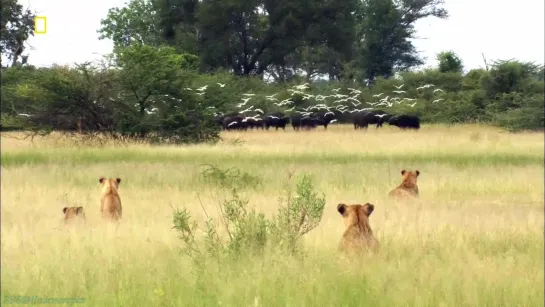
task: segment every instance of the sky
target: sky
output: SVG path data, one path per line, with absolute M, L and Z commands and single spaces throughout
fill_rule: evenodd
M 445 0 L 445 5 L 450 17 L 445 20 L 429 18 L 418 21 L 416 25 L 418 39 L 414 40 L 414 45 L 426 59 L 425 66 L 437 66 L 436 54 L 445 50 L 453 50 L 462 60 L 466 70 L 485 67 L 482 54 L 489 60 L 507 60 L 513 58 L 524 61 L 533 61 L 543 65 L 545 54 L 545 27 L 544 22 L 545 0 L 519 0 L 515 3 L 508 1 L 482 0 Z M 29 63 L 38 66 L 50 66 L 54 63 L 70 65 L 99 58 L 100 54 L 111 53 L 113 44 L 110 40 L 99 40 L 97 31 L 100 27 L 100 20 L 106 17 L 109 8 L 125 6 L 126 0 L 103 0 L 85 1 L 63 0 L 18 0 L 22 5 L 36 11 L 38 16 L 45 16 L 47 20 L 47 33 L 32 36 L 27 43 L 35 49 L 30 51 Z

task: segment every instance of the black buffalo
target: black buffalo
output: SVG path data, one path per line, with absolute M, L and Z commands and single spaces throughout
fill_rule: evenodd
M 391 114 L 383 114 L 383 116 L 380 116 L 377 123 L 377 128 L 382 126 L 384 123 L 388 123 L 389 119 L 394 116 Z
M 322 112 L 320 113 L 314 113 L 307 115 L 296 114 L 292 115 L 291 120 L 292 125 L 294 130 L 305 129 L 313 129 L 321 125 L 326 129 L 330 122 L 337 118 L 334 112 Z
M 226 116 L 223 121 L 223 128 L 226 130 L 242 130 L 246 128 L 246 124 L 244 121 L 243 123 L 244 117 L 240 115 L 235 115 L 237 116 Z
M 274 113 L 266 114 L 263 119 L 264 125 L 266 130 L 269 130 L 270 127 L 274 127 L 277 131 L 281 127 L 284 131 L 286 126 L 290 121 L 289 116 L 285 116 L 285 114 L 281 112 L 276 112 Z
M 394 116 L 389 119 L 388 124 L 391 125 L 398 127 L 402 129 L 414 129 L 418 130 L 420 127 L 420 120 L 418 116 L 412 115 L 396 115 L 398 116 Z
M 362 128 L 366 128 L 367 129 L 370 124 L 376 124 L 377 128 L 382 126 L 383 122 L 384 124 L 384 120 L 382 120 L 380 116 L 384 114 L 387 114 L 383 117 L 385 117 L 389 115 L 385 112 L 381 110 L 376 110 L 378 111 L 371 111 L 367 112 L 363 111 L 357 112 L 353 115 L 353 119 L 354 129 Z
M 249 128 L 251 129 L 255 128 L 256 129 L 260 129 L 258 128 L 264 129 L 264 123 L 263 119 L 259 118 L 251 117 L 247 117 L 242 120 L 245 125 L 245 130 Z

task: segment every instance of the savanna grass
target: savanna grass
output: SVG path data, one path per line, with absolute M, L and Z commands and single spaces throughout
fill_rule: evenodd
M 508 134 L 489 127 L 462 125 L 458 126 L 423 126 L 419 132 L 402 131 L 389 127 L 354 132 L 350 126 L 330 126 L 328 131 L 294 132 L 290 128 L 285 131 L 225 132 L 221 143 L 180 147 L 156 147 L 140 144 L 108 144 L 100 148 L 82 144 L 76 149 L 70 140 L 48 137 L 30 142 L 2 136 L 1 229 L 2 296 L 85 297 L 85 306 L 467 306 L 538 306 L 543 304 L 543 199 L 543 135 L 531 133 Z M 233 262 L 224 261 L 199 270 L 181 251 L 182 242 L 172 228 L 172 208 L 187 207 L 195 220 L 202 224 L 209 217 L 218 217 L 218 203 L 225 195 L 215 181 L 202 179 L 203 163 L 244 171 L 255 184 L 250 184 L 240 191 L 258 211 L 270 216 L 278 210 L 278 200 L 291 175 L 308 174 L 312 176 L 316 190 L 326 195 L 326 208 L 319 226 L 302 238 L 308 256 L 304 260 L 272 253 Z M 336 248 L 344 228 L 336 207 L 339 202 L 376 204 L 370 222 L 383 248 L 377 256 L 362 256 L 358 263 L 350 263 L 336 257 Z M 117 230 L 105 226 L 99 218 L 99 176 L 122 177 L 120 188 L 123 205 L 123 221 Z M 386 194 L 399 183 L 402 169 L 418 169 L 421 202 L 413 204 L 399 204 L 387 200 Z M 87 216 L 87 227 L 67 230 L 61 227 L 62 207 L 83 205 Z

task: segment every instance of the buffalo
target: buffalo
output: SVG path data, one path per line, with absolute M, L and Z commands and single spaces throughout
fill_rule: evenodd
M 271 113 L 264 116 L 264 125 L 266 130 L 269 130 L 270 127 L 274 127 L 277 131 L 278 129 L 279 128 L 283 128 L 281 129 L 285 130 L 286 125 L 289 124 L 290 120 L 288 116 L 285 116 L 285 114 L 281 112 L 274 112 L 276 113 Z
M 379 116 L 385 114 L 387 114 L 383 117 L 387 117 L 389 114 L 381 110 L 376 110 L 378 111 L 362 112 L 357 112 L 353 115 L 353 119 L 354 129 L 362 128 L 366 128 L 367 129 L 369 124 L 376 124 L 377 128 L 382 126 L 382 125 L 385 121 Z
M 402 129 L 413 129 L 418 130 L 420 127 L 420 120 L 418 116 L 412 115 L 396 115 L 398 116 L 394 116 L 389 119 L 388 124 L 391 125 L 398 127 Z
M 320 113 L 311 113 L 313 114 L 302 116 L 304 115 L 298 114 L 292 115 L 291 120 L 292 125 L 294 130 L 298 130 L 302 128 L 305 129 L 313 129 L 320 125 L 326 129 L 330 122 L 337 118 L 334 112 L 330 112 Z
M 244 121 L 243 123 L 244 117 L 240 115 L 235 115 L 237 116 L 226 116 L 223 121 L 223 128 L 226 130 L 243 130 L 246 128 L 246 124 Z
M 264 123 L 263 119 L 259 118 L 251 117 L 247 117 L 242 120 L 245 125 L 245 130 L 249 128 L 251 129 L 255 128 L 256 129 L 260 129 L 258 128 L 264 129 Z

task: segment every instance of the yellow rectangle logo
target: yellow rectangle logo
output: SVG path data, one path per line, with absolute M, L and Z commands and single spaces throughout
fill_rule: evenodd
M 35 34 L 46 34 L 47 28 L 46 16 L 36 16 L 35 19 L 35 28 L 34 30 Z

